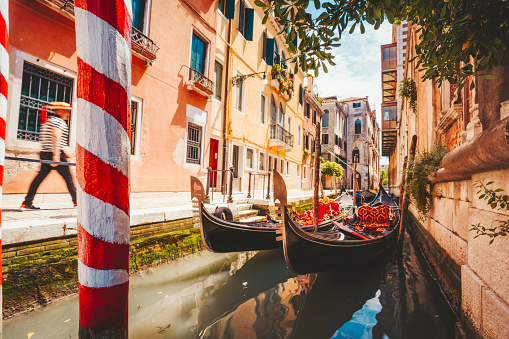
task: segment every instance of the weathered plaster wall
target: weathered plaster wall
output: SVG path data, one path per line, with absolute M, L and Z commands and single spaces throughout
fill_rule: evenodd
M 452 305 L 461 316 L 462 322 L 473 337 L 494 338 L 509 338 L 509 237 L 497 237 L 493 244 L 489 244 L 490 238 L 485 236 L 475 237 L 476 233 L 470 230 L 473 224 L 479 223 L 488 228 L 494 226 L 498 220 L 509 220 L 509 213 L 491 209 L 486 200 L 480 200 L 473 184 L 482 177 L 487 181 L 494 181 L 493 188 L 500 188 L 509 193 L 509 170 L 505 169 L 475 174 L 468 180 L 439 183 L 435 185 L 437 197 L 433 198 L 433 204 L 427 221 L 420 221 L 419 225 L 422 229 L 420 240 L 424 246 L 428 258 L 432 263 L 438 278 Z M 417 215 L 416 209 L 411 208 L 412 214 Z

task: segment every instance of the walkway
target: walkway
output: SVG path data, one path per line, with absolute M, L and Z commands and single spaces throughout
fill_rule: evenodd
M 20 212 L 18 209 L 25 195 L 4 195 L 2 205 L 2 244 L 7 245 L 55 238 L 76 234 L 77 216 L 77 209 L 72 207 L 72 203 L 69 194 L 40 194 L 35 197 L 34 205 L 41 208 L 41 210 Z M 192 217 L 192 205 L 189 192 L 159 192 L 155 193 L 131 193 L 131 226 L 160 222 L 167 222 Z M 274 202 L 262 198 L 263 194 L 260 190 L 253 193 L 254 199 L 246 199 L 247 192 L 234 193 L 234 203 L 248 203 L 260 205 L 270 205 Z M 288 190 L 288 202 L 294 202 L 307 199 L 313 196 L 313 191 L 294 190 Z M 213 201 L 216 204 L 226 203 L 226 197 L 214 192 Z M 333 195 L 333 191 L 326 190 L 325 195 Z

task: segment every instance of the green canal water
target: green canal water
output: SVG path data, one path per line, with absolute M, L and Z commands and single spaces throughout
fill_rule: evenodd
M 359 267 L 349 271 L 341 270 L 297 276 L 286 268 L 282 251 L 269 251 L 222 254 L 202 252 L 130 277 L 129 338 L 356 338 L 453 338 L 456 319 L 442 295 L 414 241 L 407 234 L 401 258 L 382 261 L 367 269 Z M 45 307 L 4 321 L 3 334 L 5 338 L 78 338 L 78 295 L 54 302 Z

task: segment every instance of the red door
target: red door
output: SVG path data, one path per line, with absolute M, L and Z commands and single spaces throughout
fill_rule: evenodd
M 218 149 L 219 141 L 215 139 L 210 139 L 210 150 L 209 161 L 209 165 L 213 171 L 211 175 L 211 187 L 216 187 L 217 181 L 218 158 Z

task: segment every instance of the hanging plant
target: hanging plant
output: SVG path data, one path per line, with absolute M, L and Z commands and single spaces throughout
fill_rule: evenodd
M 273 79 L 277 80 L 279 87 L 279 91 L 281 94 L 286 95 L 291 99 L 293 95 L 294 89 L 293 83 L 294 85 L 293 79 L 289 77 L 288 71 L 280 66 L 279 64 L 275 63 L 272 67 L 271 75 Z
M 417 92 L 416 85 L 413 79 L 408 78 L 404 78 L 400 85 L 399 93 L 401 97 L 406 98 L 408 101 L 410 106 L 414 111 L 416 110 L 417 100 Z
M 409 179 L 405 185 L 405 190 L 409 193 L 411 201 L 419 211 L 419 218 L 424 221 L 428 216 L 429 210 L 431 206 L 431 199 L 433 195 L 433 186 L 430 180 L 428 179 L 429 175 L 441 168 L 441 162 L 448 150 L 445 146 L 437 145 L 429 151 L 425 151 L 416 155 L 414 159 L 410 161 L 408 169 L 407 168 Z

